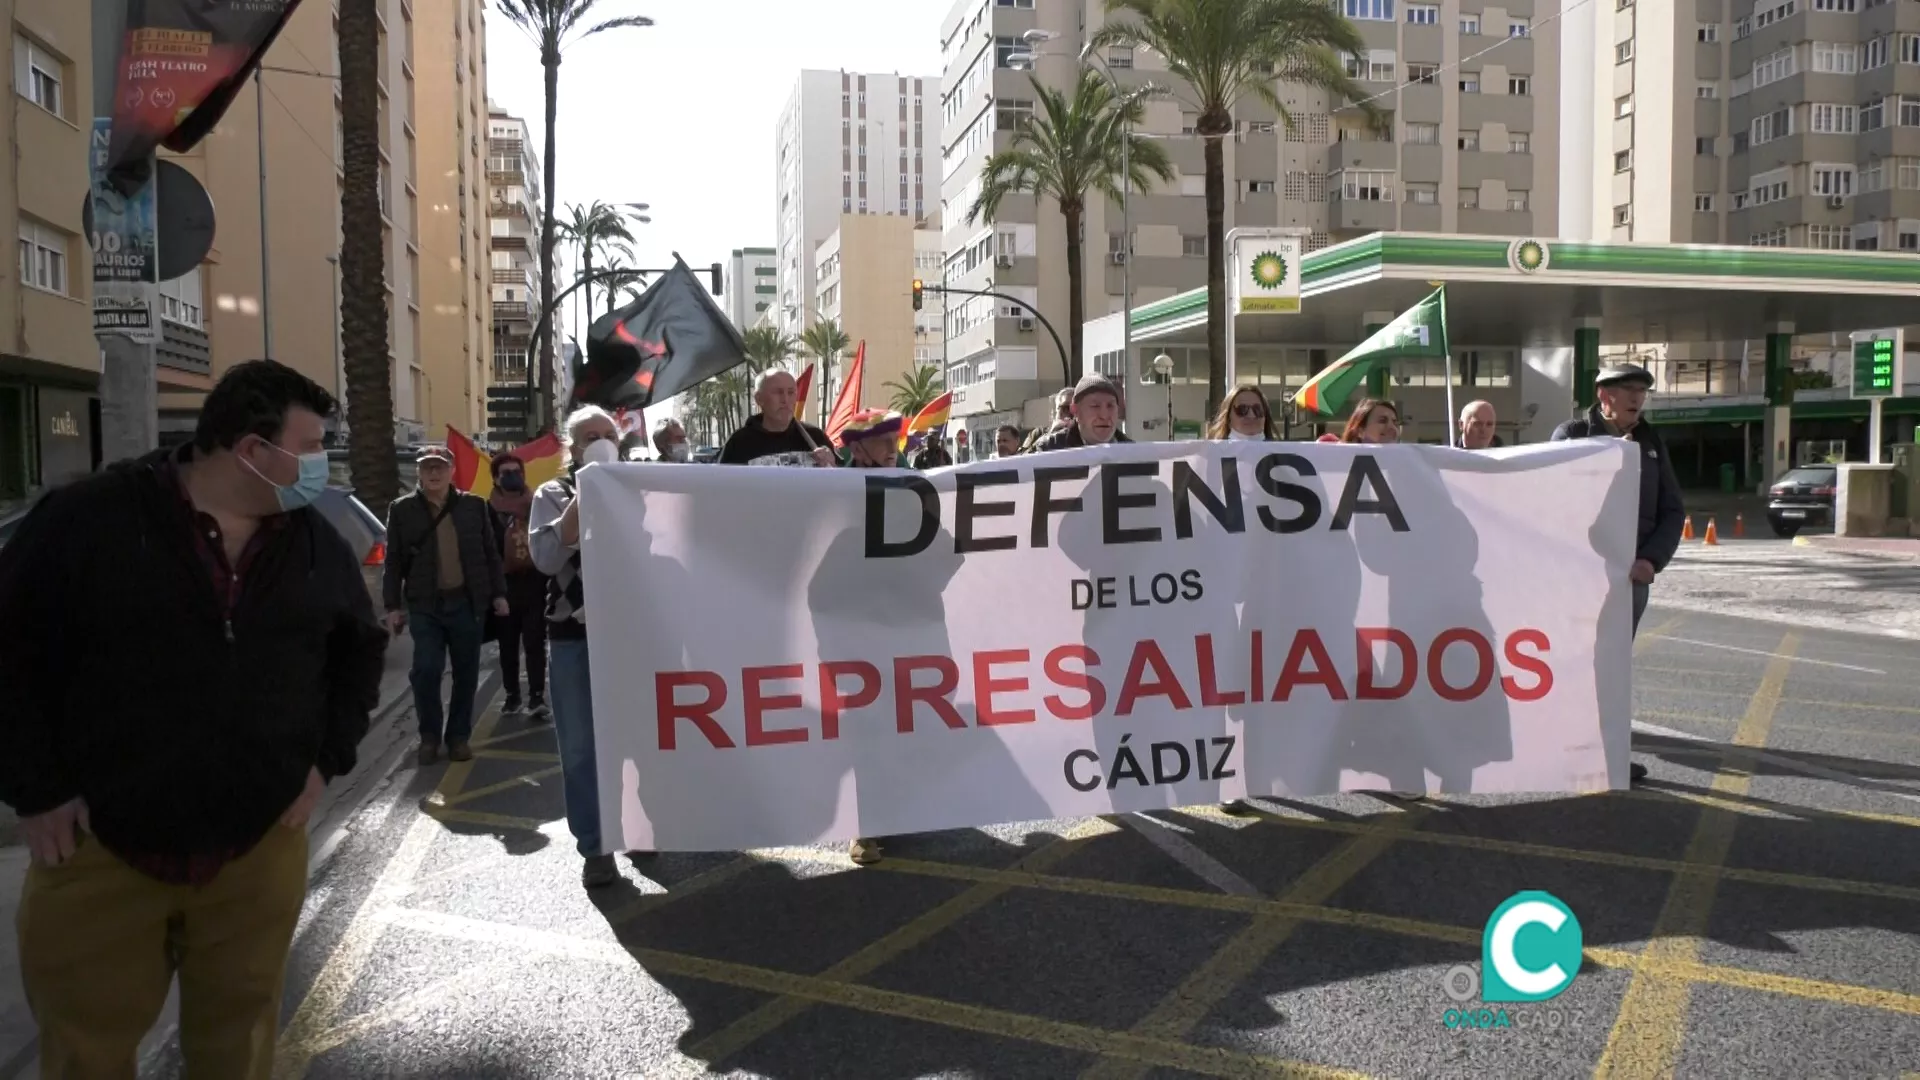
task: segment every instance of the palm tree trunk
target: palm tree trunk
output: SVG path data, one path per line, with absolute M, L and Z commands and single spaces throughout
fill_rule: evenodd
M 1204 416 L 1216 415 L 1225 392 L 1226 352 L 1226 295 L 1224 229 L 1225 196 L 1223 139 L 1218 136 L 1204 139 L 1205 202 L 1207 222 L 1208 268 L 1207 340 L 1208 346 L 1208 399 Z
M 592 288 L 591 284 L 593 269 L 591 244 L 583 241 L 582 246 L 582 285 L 583 301 L 586 325 L 590 326 L 593 320 Z M 584 340 L 586 326 L 574 327 L 574 332 Z
M 1067 262 L 1069 285 L 1070 355 L 1067 359 L 1067 385 L 1072 386 L 1078 383 L 1082 373 L 1081 365 L 1085 308 L 1083 276 L 1083 243 L 1082 226 L 1083 208 L 1077 203 L 1070 203 L 1061 207 L 1067 233 Z
M 555 210 L 556 194 L 556 133 L 558 74 L 561 58 L 557 30 L 543 40 L 543 62 L 545 81 L 545 119 L 542 198 L 543 208 L 540 241 L 541 307 L 536 315 L 541 331 L 535 345 L 538 353 L 539 381 L 532 406 L 541 432 L 553 430 L 554 408 L 549 399 L 554 383 L 552 318 L 541 318 L 553 306 L 553 258 L 556 234 Z
M 399 490 L 395 444 L 392 365 L 390 359 L 381 217 L 377 184 L 379 165 L 379 115 L 376 59 L 380 34 L 376 0 L 341 0 L 338 19 L 344 177 L 341 197 L 342 239 L 340 253 L 343 361 L 349 425 L 348 453 L 351 479 L 358 498 L 382 520 Z

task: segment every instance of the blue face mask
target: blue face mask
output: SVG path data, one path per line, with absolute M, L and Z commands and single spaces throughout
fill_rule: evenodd
M 275 483 L 243 459 L 243 463 L 264 481 L 274 487 L 278 502 L 282 511 L 288 512 L 311 505 L 326 489 L 331 474 L 327 452 L 323 450 L 298 456 L 274 444 L 267 443 L 277 451 L 297 459 L 299 465 L 298 476 L 292 485 L 283 486 Z

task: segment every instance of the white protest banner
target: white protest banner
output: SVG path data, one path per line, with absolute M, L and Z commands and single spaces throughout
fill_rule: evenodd
M 1437 447 L 1223 442 L 1111 446 L 995 460 L 922 474 L 898 470 L 771 470 L 655 464 L 594 465 L 580 473 L 584 573 L 603 833 L 610 850 L 733 850 L 1218 802 L 1249 795 L 1312 796 L 1348 790 L 1419 792 L 1587 792 L 1626 785 L 1630 720 L 1631 600 L 1639 462 L 1622 440 L 1590 440 L 1476 453 Z

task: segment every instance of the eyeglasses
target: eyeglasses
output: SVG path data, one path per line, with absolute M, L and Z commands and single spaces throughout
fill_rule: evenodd
M 1236 405 L 1233 410 L 1235 416 L 1243 418 L 1260 418 L 1265 416 L 1265 409 L 1258 405 Z

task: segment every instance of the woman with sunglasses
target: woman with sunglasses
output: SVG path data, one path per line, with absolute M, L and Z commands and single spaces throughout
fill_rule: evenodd
M 1224 401 L 1219 411 L 1207 428 L 1206 437 L 1211 440 L 1246 441 L 1277 441 L 1270 408 L 1261 390 L 1254 385 L 1242 384 Z
M 1346 426 L 1340 442 L 1385 445 L 1398 443 L 1401 437 L 1402 420 L 1397 406 L 1389 401 L 1367 398 L 1357 404 Z

